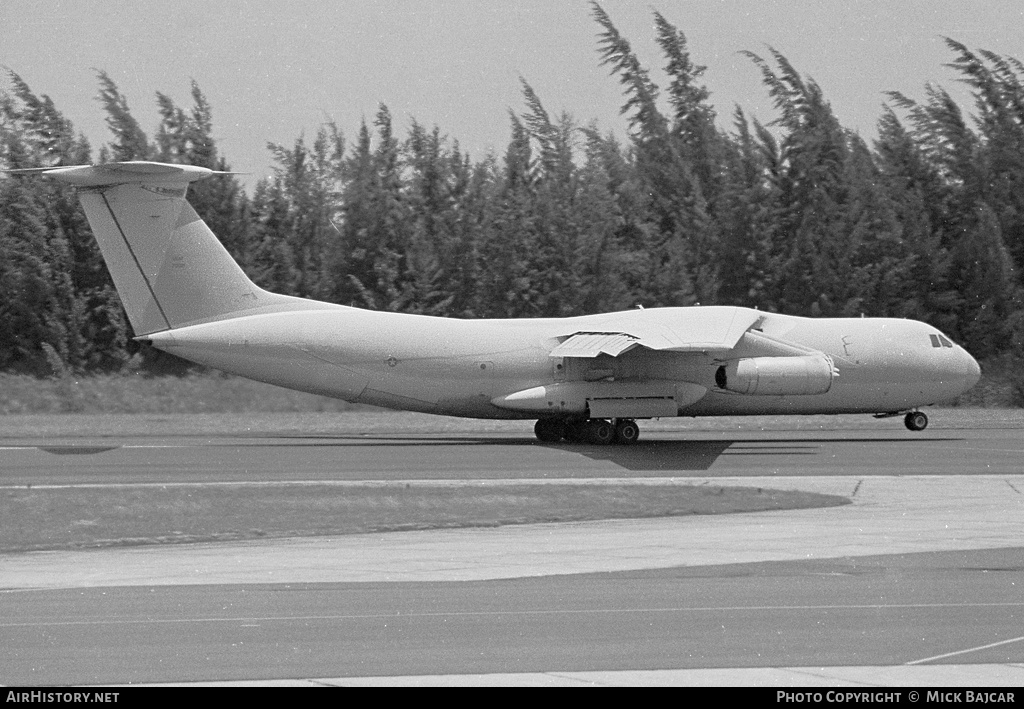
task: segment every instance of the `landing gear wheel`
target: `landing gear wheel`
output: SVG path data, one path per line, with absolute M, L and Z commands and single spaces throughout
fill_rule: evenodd
M 912 431 L 922 431 L 928 426 L 928 418 L 926 414 L 919 412 L 909 412 L 905 418 L 905 424 L 908 429 Z
M 570 420 L 565 422 L 563 436 L 566 441 L 570 443 L 583 443 L 587 441 L 587 428 L 588 420 Z
M 622 444 L 630 444 L 635 443 L 639 436 L 640 431 L 636 421 L 629 419 L 619 419 L 615 425 L 615 442 Z
M 615 437 L 615 429 L 610 422 L 600 419 L 592 419 L 587 422 L 585 428 L 587 441 L 599 445 L 603 445 L 611 443 Z
M 565 435 L 565 426 L 564 422 L 558 419 L 540 419 L 535 423 L 534 431 L 536 436 L 539 441 L 547 443 L 558 443 Z

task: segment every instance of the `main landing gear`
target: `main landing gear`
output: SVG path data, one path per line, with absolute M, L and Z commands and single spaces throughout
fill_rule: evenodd
M 576 420 L 554 419 L 539 419 L 535 426 L 535 436 L 542 442 L 555 443 L 565 440 L 571 443 L 589 443 L 602 445 L 614 443 L 621 444 L 632 444 L 638 439 L 640 431 L 636 421 L 631 419 L 614 419 L 610 421 L 602 419 L 582 419 Z

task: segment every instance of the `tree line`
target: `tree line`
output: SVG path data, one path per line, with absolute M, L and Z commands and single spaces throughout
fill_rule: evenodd
M 974 106 L 967 112 L 940 86 L 927 85 L 923 102 L 891 92 L 871 144 L 838 120 L 820 87 L 775 50 L 747 56 L 760 72 L 778 116 L 765 124 L 736 107 L 723 129 L 683 33 L 656 11 L 653 19 L 668 85 L 660 86 L 603 9 L 593 2 L 601 59 L 622 86 L 629 133 L 622 139 L 565 113 L 552 117 L 527 81 L 522 79 L 523 107 L 509 111 L 510 137 L 504 152 L 474 160 L 448 135 L 414 121 L 401 133 L 384 105 L 348 139 L 333 121 L 287 145 L 269 144 L 274 170 L 248 194 L 231 175 L 193 183 L 189 200 L 255 282 L 271 291 L 374 309 L 466 318 L 564 316 L 643 307 L 730 304 L 811 317 L 887 316 L 920 319 L 941 328 L 979 358 L 1024 355 L 1024 63 L 947 39 L 951 66 L 971 91 Z M 72 189 L 52 181 L 0 178 L 0 372 L 115 371 L 141 355 Z M 147 135 L 113 80 L 101 70 L 99 99 L 112 136 L 95 161 L 146 159 L 231 170 L 213 138 L 213 109 L 195 81 L 187 108 L 157 92 L 158 126 Z M 92 148 L 46 95 L 38 95 L 11 70 L 10 89 L 0 92 L 0 168 L 93 163 Z

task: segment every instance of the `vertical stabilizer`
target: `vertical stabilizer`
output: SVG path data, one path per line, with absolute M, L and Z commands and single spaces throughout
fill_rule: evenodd
M 288 308 L 330 307 L 310 301 L 270 293 L 253 284 L 185 198 L 189 183 L 215 174 L 210 170 L 198 167 L 147 162 L 129 162 L 44 170 L 46 175 L 78 186 L 80 200 L 136 336 L 247 313 L 273 311 Z

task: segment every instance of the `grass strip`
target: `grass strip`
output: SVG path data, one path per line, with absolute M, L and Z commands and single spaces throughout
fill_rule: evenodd
M 362 485 L 278 484 L 220 486 L 9 488 L 0 491 L 0 553 L 117 546 L 356 534 L 363 533 L 630 518 L 701 515 L 839 506 L 851 502 L 843 497 L 804 492 L 749 487 L 607 484 L 567 485 L 446 485 L 412 484 Z

